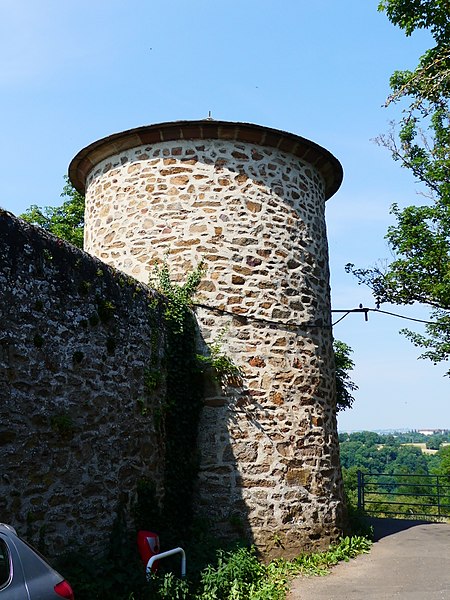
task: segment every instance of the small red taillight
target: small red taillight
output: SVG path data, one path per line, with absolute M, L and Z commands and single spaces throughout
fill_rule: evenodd
M 67 581 L 64 580 L 58 584 L 54 587 L 54 591 L 61 597 L 66 599 L 67 600 L 74 600 L 74 594 L 72 589 L 70 585 Z

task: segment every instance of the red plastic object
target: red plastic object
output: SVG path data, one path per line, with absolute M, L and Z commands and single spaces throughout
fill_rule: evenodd
M 140 555 L 143 562 L 146 568 L 148 562 L 150 558 L 160 552 L 159 537 L 156 533 L 150 531 L 146 531 L 140 530 L 137 535 L 137 543 Z M 152 567 L 152 571 L 156 573 L 158 566 L 158 561 L 155 562 Z
M 74 594 L 72 589 L 70 585 L 67 581 L 64 580 L 55 586 L 54 589 L 55 593 L 59 595 L 61 597 L 66 599 L 67 600 L 74 600 Z

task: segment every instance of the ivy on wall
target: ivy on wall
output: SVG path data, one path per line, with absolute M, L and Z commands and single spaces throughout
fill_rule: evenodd
M 223 334 L 200 354 L 197 349 L 198 327 L 193 310 L 193 299 L 205 273 L 205 266 L 203 262 L 188 274 L 184 283 L 176 283 L 171 280 L 169 265 L 165 261 L 155 267 L 150 283 L 161 295 L 158 301 L 166 327 L 165 380 L 166 393 L 163 403 L 156 415 L 161 440 L 165 447 L 164 498 L 161 519 L 166 535 L 178 544 L 188 536 L 193 514 L 192 504 L 194 487 L 199 465 L 197 446 L 198 424 L 203 403 L 205 375 L 210 374 L 217 380 L 225 384 L 242 379 L 242 375 L 239 369 L 223 351 L 221 345 Z M 158 372 L 151 366 L 146 372 L 147 386 L 158 385 Z
M 198 422 L 203 401 L 203 376 L 198 366 L 196 345 L 197 324 L 191 308 L 192 300 L 204 273 L 204 267 L 202 263 L 188 275 L 184 284 L 176 284 L 171 281 L 168 264 L 156 265 L 151 283 L 162 295 L 159 300 L 162 305 L 163 320 L 166 326 L 166 346 L 164 359 L 166 375 L 165 398 L 157 416 L 161 441 L 164 445 L 165 464 L 164 469 L 164 496 L 161 517 L 166 543 L 182 543 L 189 534 L 190 525 L 192 521 L 192 505 L 194 486 L 198 470 L 197 439 Z

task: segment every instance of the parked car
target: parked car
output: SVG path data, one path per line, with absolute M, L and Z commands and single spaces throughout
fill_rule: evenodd
M 53 569 L 41 555 L 18 536 L 14 528 L 0 522 L 0 600 L 59 600 L 63 598 L 67 600 L 74 600 L 74 595 L 71 586 L 60 574 Z

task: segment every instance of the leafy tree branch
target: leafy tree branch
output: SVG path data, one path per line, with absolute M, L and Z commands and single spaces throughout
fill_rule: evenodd
M 348 344 L 338 340 L 334 340 L 333 345 L 335 359 L 336 379 L 336 410 L 339 411 L 347 409 L 351 407 L 355 399 L 352 394 L 359 388 L 350 378 L 349 371 L 353 370 L 354 366 L 354 363 L 350 357 L 352 350 Z
M 61 196 L 64 200 L 61 206 L 55 207 L 48 206 L 44 207 L 33 205 L 20 215 L 22 219 L 34 225 L 41 227 L 60 238 L 65 240 L 80 248 L 83 248 L 84 220 L 85 201 L 84 196 L 77 191 L 66 177 L 66 181 Z
M 430 320 L 435 322 L 427 325 L 424 334 L 402 330 L 415 345 L 427 350 L 421 356 L 437 363 L 450 358 L 450 98 L 450 13 L 448 0 L 385 0 L 379 3 L 379 10 L 384 11 L 391 22 L 401 28 L 408 37 L 421 28 L 430 32 L 435 45 L 423 54 L 415 70 L 395 71 L 390 80 L 391 92 L 385 105 L 400 104 L 404 107 L 397 127 L 393 123 L 389 132 L 376 138 L 376 142 L 390 151 L 393 159 L 409 170 L 426 191 L 421 193 L 427 198 L 427 204 L 407 206 L 401 209 L 397 203 L 392 206 L 391 213 L 397 222 L 387 230 L 386 238 L 393 256 L 392 262 L 361 269 L 349 263 L 345 269 L 356 276 L 359 282 L 370 286 L 377 303 L 412 304 L 417 302 L 429 306 L 432 311 Z

